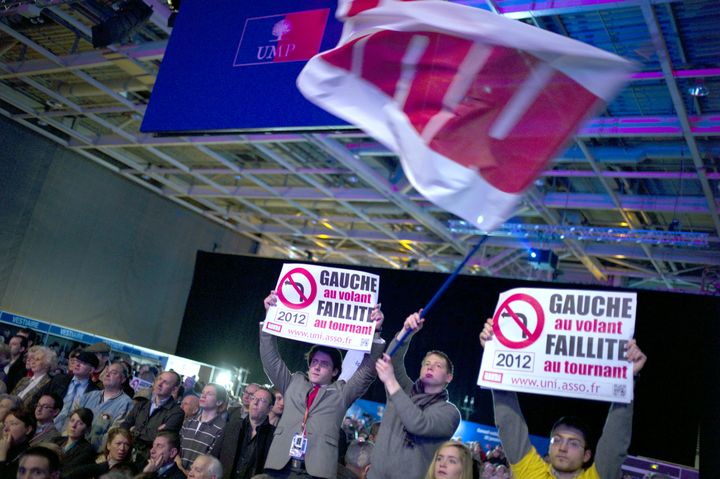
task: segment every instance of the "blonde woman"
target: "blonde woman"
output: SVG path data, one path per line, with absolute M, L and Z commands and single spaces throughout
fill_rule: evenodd
M 440 446 L 436 451 L 427 472 L 425 479 L 473 479 L 473 461 L 471 451 L 464 444 L 454 441 L 447 441 Z
M 11 393 L 21 398 L 25 407 L 33 411 L 33 405 L 35 401 L 35 397 L 50 380 L 49 372 L 55 368 L 57 363 L 57 356 L 55 352 L 44 346 L 33 346 L 28 350 L 26 362 L 29 370 L 33 373 L 32 377 L 25 377 L 20 380 Z

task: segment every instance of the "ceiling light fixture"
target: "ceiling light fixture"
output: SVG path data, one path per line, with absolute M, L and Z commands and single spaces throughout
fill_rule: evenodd
M 704 97 L 709 96 L 709 91 L 705 85 L 703 81 L 699 80 L 687 90 L 689 94 L 695 97 Z

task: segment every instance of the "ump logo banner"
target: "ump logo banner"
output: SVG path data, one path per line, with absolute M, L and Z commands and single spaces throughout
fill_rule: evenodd
M 255 17 L 246 19 L 233 66 L 243 66 L 284 62 L 306 61 L 318 53 L 325 30 L 329 13 L 329 9 L 312 10 L 260 17 Z

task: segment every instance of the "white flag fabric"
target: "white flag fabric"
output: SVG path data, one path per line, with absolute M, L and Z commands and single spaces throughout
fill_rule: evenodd
M 584 118 L 612 99 L 628 78 L 634 64 L 613 54 L 553 33 L 475 8 L 433 0 L 339 0 L 337 16 L 345 25 L 339 45 L 312 58 L 298 77 L 297 86 L 308 100 L 365 131 L 399 156 L 408 179 L 419 193 L 434 203 L 488 232 L 505 222 L 526 189 L 579 128 Z

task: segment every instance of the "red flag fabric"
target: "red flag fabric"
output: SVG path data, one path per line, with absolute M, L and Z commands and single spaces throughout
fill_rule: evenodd
M 632 63 L 594 47 L 478 9 L 440 1 L 356 0 L 339 2 L 337 15 L 346 24 L 339 46 L 312 58 L 298 77 L 298 87 L 309 100 L 367 132 L 399 156 L 405 172 L 413 187 L 430 201 L 488 232 L 506 221 L 523 193 L 579 127 L 583 119 L 613 97 L 632 71 Z

